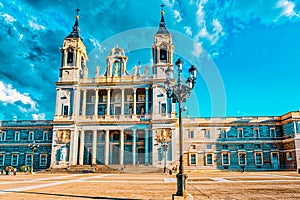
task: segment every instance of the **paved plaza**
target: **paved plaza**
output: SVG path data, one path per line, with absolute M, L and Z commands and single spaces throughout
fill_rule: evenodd
M 151 173 L 147 174 L 91 174 L 50 174 L 44 173 L 31 175 L 27 175 L 19 173 L 15 176 L 10 176 L 0 175 L 0 199 L 96 199 L 171 199 L 172 193 L 176 192 L 176 179 L 175 175 L 168 175 Z M 247 172 L 243 173 L 237 172 L 208 172 L 199 171 L 189 173 L 188 188 L 188 192 L 192 194 L 195 199 L 203 200 L 210 199 L 281 199 L 300 199 L 300 175 L 295 172 Z

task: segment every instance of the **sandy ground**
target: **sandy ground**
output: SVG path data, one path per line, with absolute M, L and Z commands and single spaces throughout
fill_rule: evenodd
M 15 176 L 10 176 L 0 175 L 0 199 L 76 199 L 153 199 L 157 200 L 164 199 L 172 199 L 172 194 L 177 192 L 176 175 L 152 174 L 36 174 L 32 175 L 18 174 Z M 233 172 L 215 172 L 204 171 L 188 173 L 189 178 L 187 186 L 189 194 L 192 194 L 195 200 L 218 199 L 230 200 L 237 199 L 266 199 L 287 200 L 300 199 L 300 175 L 295 172 L 247 172 L 243 173 Z

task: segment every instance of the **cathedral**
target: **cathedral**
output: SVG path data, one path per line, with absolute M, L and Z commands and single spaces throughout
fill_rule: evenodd
M 62 168 L 84 165 L 104 165 L 108 166 L 119 165 L 142 165 L 160 168 L 173 168 L 179 165 L 179 124 L 176 104 L 167 94 L 165 87 L 167 69 L 174 69 L 173 57 L 174 51 L 173 39 L 167 28 L 162 8 L 158 30 L 153 36 L 152 52 L 153 66 L 134 66 L 132 71 L 128 71 L 127 63 L 128 59 L 123 48 L 116 44 L 110 51 L 109 55 L 101 55 L 106 61 L 105 72 L 100 74 L 100 66 L 96 66 L 93 78 L 88 76 L 87 62 L 88 58 L 85 45 L 80 35 L 79 16 L 77 15 L 71 33 L 65 37 L 61 48 L 62 58 L 59 77 L 56 83 L 56 105 L 54 119 L 50 121 L 43 120 L 37 121 L 0 121 L 0 168 L 11 166 L 17 167 L 34 165 L 35 169 Z M 183 118 L 183 137 L 184 141 L 183 156 L 183 162 L 186 170 L 236 170 L 245 169 L 253 171 L 266 170 L 300 170 L 300 110 L 279 116 L 267 117 L 237 117 Z M 34 150 L 27 146 L 33 142 L 40 145 Z

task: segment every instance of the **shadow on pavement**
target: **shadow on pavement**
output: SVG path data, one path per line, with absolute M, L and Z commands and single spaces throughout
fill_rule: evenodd
M 102 196 L 89 196 L 79 195 L 63 194 L 55 194 L 39 192 L 34 192 L 18 191 L 10 191 L 10 193 L 20 193 L 29 194 L 46 195 L 54 196 L 69 197 L 79 198 L 96 199 L 100 199 L 117 200 L 141 200 L 139 199 L 123 198 L 104 197 Z

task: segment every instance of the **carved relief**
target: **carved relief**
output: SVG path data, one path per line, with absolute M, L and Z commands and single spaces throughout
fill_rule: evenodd
M 56 137 L 56 142 L 59 143 L 66 143 L 70 142 L 70 130 L 57 130 Z
M 172 137 L 172 133 L 170 128 L 165 128 L 161 129 L 157 129 L 156 134 L 156 138 L 157 142 L 167 142 L 171 141 Z

